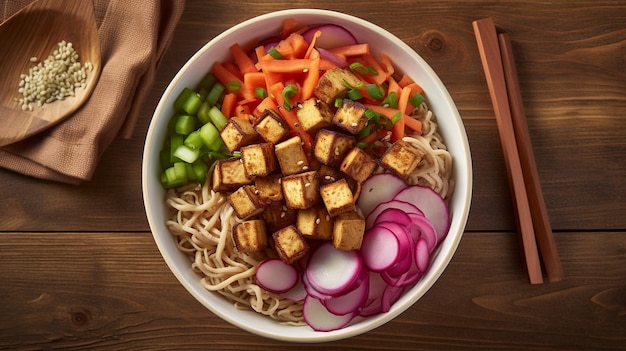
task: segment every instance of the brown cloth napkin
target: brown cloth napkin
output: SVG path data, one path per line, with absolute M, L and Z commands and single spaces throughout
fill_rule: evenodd
M 32 177 L 75 184 L 90 180 L 101 155 L 116 137 L 130 138 L 143 101 L 152 87 L 158 65 L 170 42 L 185 5 L 185 0 L 93 0 L 99 33 L 102 58 L 102 71 L 98 83 L 86 104 L 69 118 L 53 127 L 19 142 L 0 148 L 0 166 Z M 3 21 L 19 10 L 32 2 L 32 0 L 0 0 L 0 20 Z

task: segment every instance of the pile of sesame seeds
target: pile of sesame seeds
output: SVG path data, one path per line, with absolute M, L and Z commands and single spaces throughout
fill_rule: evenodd
M 29 69 L 28 74 L 21 74 L 18 92 L 21 97 L 17 99 L 21 106 L 22 110 L 33 110 L 34 106 L 39 107 L 57 100 L 62 100 L 68 97 L 75 96 L 75 90 L 78 88 L 85 88 L 86 82 L 87 72 L 93 70 L 93 65 L 88 62 L 83 65 L 80 61 L 78 53 L 75 50 L 71 42 L 61 41 L 51 55 L 44 60 Z M 35 63 L 39 60 L 34 56 L 30 61 Z

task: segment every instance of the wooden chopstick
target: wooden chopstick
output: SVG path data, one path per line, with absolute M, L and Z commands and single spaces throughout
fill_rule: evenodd
M 505 160 L 507 167 L 509 179 L 513 194 L 522 244 L 525 262 L 530 283 L 535 284 L 543 283 L 543 279 L 536 242 L 532 218 L 517 145 L 511 115 L 497 35 L 494 23 L 490 17 L 472 22 L 486 79 L 495 113 Z
M 547 276 L 550 282 L 560 281 L 563 277 L 563 272 L 541 188 L 529 131 L 524 110 L 510 37 L 508 33 L 498 33 L 499 44 L 513 124 L 516 139 L 525 183 L 536 237 Z

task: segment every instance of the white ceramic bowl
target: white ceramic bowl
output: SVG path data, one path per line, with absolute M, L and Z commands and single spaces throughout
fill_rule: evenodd
M 436 281 L 449 263 L 462 237 L 469 211 L 472 186 L 471 156 L 464 126 L 453 101 L 443 84 L 428 64 L 405 43 L 387 31 L 367 21 L 342 13 L 313 9 L 296 9 L 270 13 L 250 19 L 227 30 L 203 46 L 180 70 L 165 91 L 156 109 L 147 134 L 143 158 L 142 178 L 144 202 L 148 221 L 156 243 L 166 263 L 183 286 L 200 302 L 211 311 L 228 322 L 252 333 L 269 338 L 294 342 L 323 342 L 342 339 L 362 334 L 388 322 L 418 301 Z M 232 304 L 217 294 L 206 290 L 201 286 L 199 276 L 192 271 L 188 258 L 176 248 L 174 240 L 165 225 L 167 211 L 164 199 L 164 191 L 160 183 L 159 151 L 165 138 L 168 121 L 173 114 L 173 101 L 184 87 L 195 86 L 213 62 L 226 60 L 232 43 L 246 43 L 252 38 L 262 38 L 277 34 L 284 18 L 293 18 L 303 24 L 333 23 L 343 26 L 353 33 L 360 42 L 369 42 L 374 53 L 385 52 L 393 61 L 396 67 L 409 75 L 424 88 L 431 108 L 437 117 L 442 135 L 453 158 L 455 188 L 450 204 L 452 218 L 450 231 L 432 261 L 431 268 L 423 278 L 394 304 L 389 312 L 365 319 L 340 330 L 328 332 L 316 332 L 307 326 L 297 327 L 279 324 L 268 317 L 250 311 L 236 310 Z

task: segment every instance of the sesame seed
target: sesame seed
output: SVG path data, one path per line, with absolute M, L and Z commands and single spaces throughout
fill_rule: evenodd
M 304 162 L 305 161 L 299 160 L 297 163 L 297 165 L 302 165 Z
M 320 218 L 316 218 L 315 222 L 316 224 L 320 224 L 321 220 Z
M 354 127 L 358 126 L 358 123 L 354 122 L 350 124 Z
M 286 212 L 281 212 L 281 213 L 280 217 L 283 218 L 286 216 Z
M 302 170 L 307 170 L 310 168 L 308 166 L 304 166 L 303 165 Z
M 306 184 L 303 186 L 308 187 L 312 184 L 311 183 L 307 183 L 309 182 L 305 183 Z

